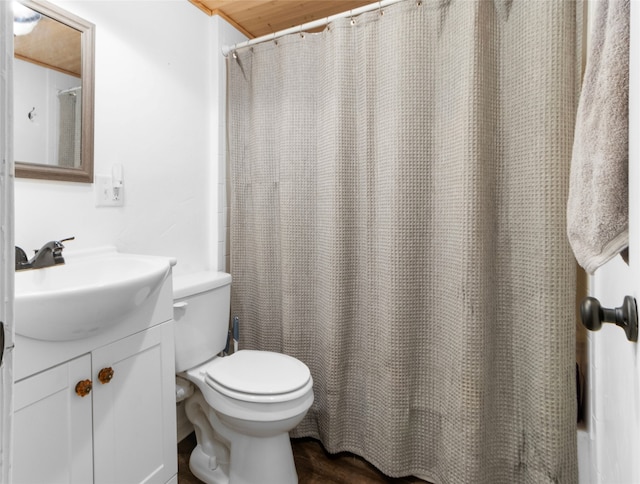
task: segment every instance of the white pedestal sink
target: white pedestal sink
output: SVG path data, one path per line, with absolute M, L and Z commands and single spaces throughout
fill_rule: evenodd
M 120 323 L 125 315 L 129 315 L 144 304 L 149 297 L 154 294 L 168 276 L 175 259 L 120 253 L 110 247 L 98 249 L 64 253 L 66 263 L 47 268 L 23 270 L 15 273 L 15 307 L 16 333 L 29 338 L 46 341 L 69 341 L 91 337 Z

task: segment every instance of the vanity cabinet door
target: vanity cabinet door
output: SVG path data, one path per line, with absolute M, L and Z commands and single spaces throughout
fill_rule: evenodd
M 173 331 L 172 323 L 164 323 L 96 350 L 92 354 L 92 362 L 94 386 L 94 460 L 96 484 L 167 483 L 177 472 L 177 454 L 175 408 L 175 369 Z
M 91 379 L 91 359 L 88 354 L 19 381 L 14 385 L 14 434 L 12 471 L 14 484 L 69 483 L 85 484 L 93 481 L 92 442 L 92 398 L 90 386 L 86 381 Z M 86 383 L 78 387 L 84 398 L 76 393 L 76 387 L 81 381 Z

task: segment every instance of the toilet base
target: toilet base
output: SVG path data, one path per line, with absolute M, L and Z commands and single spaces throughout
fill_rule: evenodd
M 296 484 L 298 480 L 288 431 L 300 422 L 305 413 L 281 421 L 249 422 L 226 416 L 222 418 L 209 405 L 199 390 L 186 400 L 186 414 L 196 430 L 197 445 L 191 455 L 189 465 L 193 474 L 207 484 Z
M 230 461 L 240 463 L 237 467 L 220 462 L 214 470 L 209 456 L 205 453 L 200 445 L 196 446 L 191 455 L 189 465 L 192 472 L 197 478 L 208 484 L 296 484 L 298 479 L 288 434 L 289 433 L 267 438 L 257 438 L 253 437 L 239 438 L 231 448 Z
M 189 467 L 194 476 L 195 476 L 206 484 L 229 484 L 228 470 L 228 464 L 219 464 L 216 469 L 211 469 L 211 459 L 203 450 L 199 443 L 192 452 L 189 461 Z

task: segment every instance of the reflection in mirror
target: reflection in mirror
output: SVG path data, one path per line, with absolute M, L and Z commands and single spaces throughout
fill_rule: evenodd
M 94 25 L 45 1 L 20 0 L 20 4 L 14 1 L 14 145 L 16 164 L 16 176 L 22 177 L 85 182 L 93 182 L 93 75 Z

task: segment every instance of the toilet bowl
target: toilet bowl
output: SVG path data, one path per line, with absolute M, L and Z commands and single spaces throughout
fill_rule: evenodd
M 296 483 L 297 479 L 288 433 L 300 422 L 313 402 L 312 379 L 306 366 L 297 360 L 276 353 L 242 350 L 228 357 L 214 359 L 186 372 L 186 377 L 199 388 L 198 398 L 188 398 L 185 409 L 187 416 L 195 428 L 199 449 L 195 450 L 189 465 L 196 476 L 208 482 L 228 482 L 200 476 L 208 474 L 212 467 L 221 466 L 230 483 Z M 210 456 L 216 452 L 205 452 L 205 448 L 215 449 L 215 444 L 207 440 L 216 438 L 228 444 L 229 452 L 223 451 L 223 460 L 216 456 L 212 466 Z M 265 368 L 274 369 L 270 374 Z
M 225 348 L 229 316 L 230 274 L 205 272 L 174 278 L 174 310 L 176 345 L 176 371 L 178 376 L 194 384 L 195 390 L 184 402 L 185 415 L 195 428 L 197 445 L 190 457 L 190 468 L 195 476 L 207 483 L 253 484 L 257 483 L 276 484 L 297 483 L 297 477 L 288 432 L 302 420 L 313 402 L 313 381 L 307 366 L 291 356 L 265 351 L 241 350 L 230 356 L 216 356 Z

